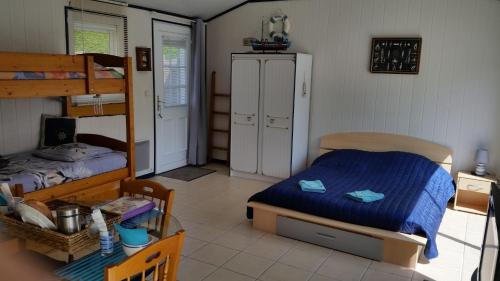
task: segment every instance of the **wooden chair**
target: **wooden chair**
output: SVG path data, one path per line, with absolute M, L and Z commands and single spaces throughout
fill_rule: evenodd
M 164 281 L 176 281 L 176 275 L 180 260 L 180 255 L 182 248 L 185 234 L 184 231 L 179 231 L 177 234 L 159 241 L 149 246 L 117 265 L 105 268 L 105 281 L 136 280 L 146 281 L 146 273 L 153 269 L 153 281 L 163 280 Z
M 174 190 L 168 188 L 157 182 L 149 180 L 130 180 L 126 181 L 122 181 L 120 185 L 120 197 L 126 196 L 135 197 L 140 197 L 149 199 L 155 202 L 159 210 L 160 210 L 165 214 L 171 214 L 174 197 Z M 168 229 L 169 216 L 161 216 L 156 218 L 153 226 L 151 221 L 148 223 L 147 228 L 154 231 L 157 231 L 161 234 L 164 230 Z

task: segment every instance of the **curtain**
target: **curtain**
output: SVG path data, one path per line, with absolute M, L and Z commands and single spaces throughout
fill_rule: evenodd
M 188 151 L 188 164 L 195 165 L 202 165 L 207 163 L 207 131 L 208 123 L 207 102 L 205 76 L 205 25 L 202 19 L 197 19 L 192 25 L 192 53 L 190 83 L 190 88 L 188 100 L 189 116 Z

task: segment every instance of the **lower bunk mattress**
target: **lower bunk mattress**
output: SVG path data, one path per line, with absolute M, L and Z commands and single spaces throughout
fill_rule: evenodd
M 8 166 L 0 169 L 0 183 L 8 183 L 9 185 L 22 184 L 25 193 L 31 192 L 51 187 L 57 185 L 94 176 L 100 174 L 123 168 L 127 166 L 127 162 L 126 153 L 114 151 L 106 153 L 93 158 L 72 162 L 56 161 L 44 159 L 34 156 L 32 152 L 17 154 L 6 157 L 9 162 Z
M 353 150 L 338 150 L 323 155 L 314 162 L 310 168 L 263 191 L 252 196 L 248 201 L 258 202 L 340 221 L 398 232 L 421 235 L 427 237 L 427 242 L 424 253 L 427 258 L 435 258 L 438 254 L 435 239 L 449 199 L 453 196 L 454 192 L 453 180 L 449 173 L 435 163 L 425 157 L 414 154 L 402 152 L 382 152 L 378 153 Z M 355 201 L 346 197 L 346 193 L 367 189 L 384 194 L 385 198 L 379 201 L 368 203 L 363 203 Z M 314 193 L 302 191 L 298 184 L 300 180 L 321 180 L 326 188 L 326 193 Z M 253 217 L 253 208 L 248 208 L 247 213 L 248 219 Z

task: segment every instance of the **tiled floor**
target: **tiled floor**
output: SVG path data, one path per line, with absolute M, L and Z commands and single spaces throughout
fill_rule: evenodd
M 419 281 L 428 280 L 451 281 L 468 281 L 479 260 L 479 250 L 485 221 L 484 217 L 451 210 L 447 210 L 439 232 L 438 241 L 440 256 L 427 264 L 418 264 L 416 271 L 370 260 L 254 230 L 245 218 L 245 202 L 252 194 L 268 187 L 268 183 L 226 176 L 227 172 L 221 166 L 214 165 L 210 167 L 220 171 L 190 182 L 185 182 L 158 177 L 154 179 L 176 189 L 176 196 L 174 202 L 174 215 L 182 222 L 187 234 L 178 279 L 182 281 L 249 281 L 253 280 L 270 281 L 359 281 Z

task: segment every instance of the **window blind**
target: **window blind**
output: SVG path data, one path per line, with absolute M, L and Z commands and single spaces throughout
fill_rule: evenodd
M 163 46 L 163 60 L 164 86 L 164 105 L 167 107 L 187 105 L 188 99 L 188 51 L 190 37 L 177 37 L 162 36 Z
M 102 14 L 88 11 L 69 10 L 67 15 L 68 45 L 70 54 L 97 53 L 101 53 L 120 56 L 126 56 L 128 53 L 128 41 L 127 18 L 123 16 Z M 101 102 L 104 104 L 115 103 L 122 103 L 126 100 L 123 93 L 100 95 Z M 94 104 L 97 95 L 84 95 L 72 97 L 72 103 L 75 105 L 89 105 Z

